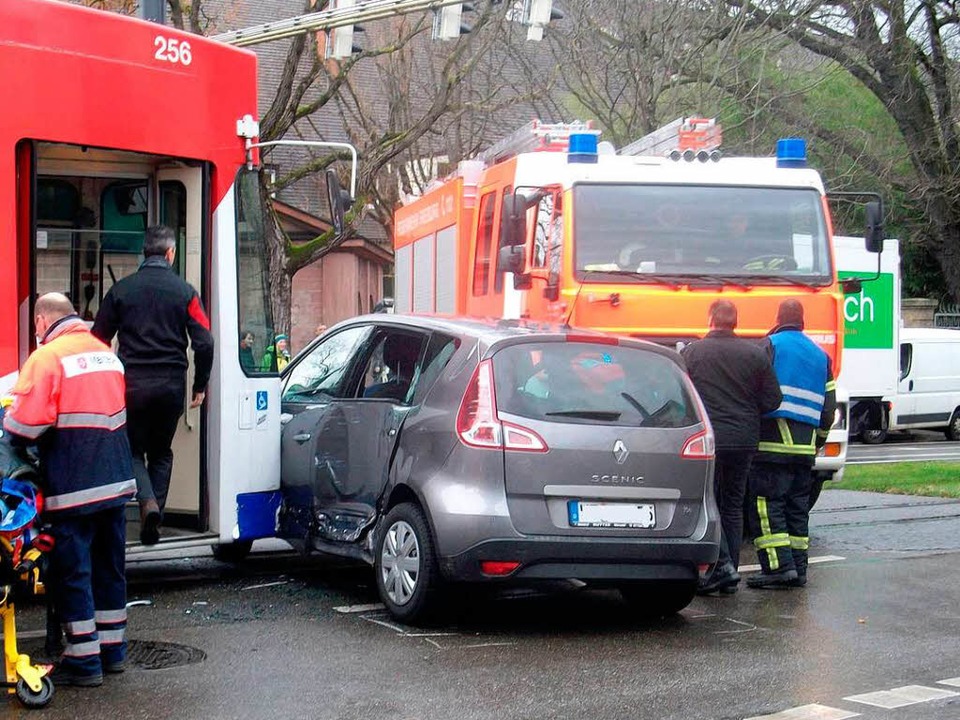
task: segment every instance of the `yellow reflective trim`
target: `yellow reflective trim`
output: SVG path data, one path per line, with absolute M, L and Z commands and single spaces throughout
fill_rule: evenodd
M 829 430 L 825 430 L 819 429 L 816 432 L 817 436 L 821 438 L 825 438 L 829 436 Z
M 779 443 L 771 442 L 759 442 L 758 447 L 759 452 L 766 452 L 778 454 L 809 456 L 816 456 L 816 451 L 815 444 L 786 446 Z
M 789 544 L 791 549 L 800 550 L 809 550 L 809 537 L 795 536 L 789 536 Z
M 756 538 L 754 542 L 755 546 L 759 549 L 764 549 L 780 547 L 791 547 L 791 538 L 785 533 L 776 533 L 778 534 L 767 535 Z
M 791 434 L 785 418 L 777 418 L 777 426 L 780 434 L 781 440 L 784 445 L 793 445 L 793 442 Z
M 825 388 L 826 391 L 834 391 L 836 388 L 836 382 L 832 380 L 826 383 Z
M 766 498 L 762 496 L 757 496 L 757 508 L 761 527 L 762 537 L 767 537 L 771 535 L 771 531 Z M 779 559 L 775 548 L 766 548 L 768 556 L 768 562 L 771 570 L 775 570 L 779 568 Z M 759 552 L 763 548 L 757 542 L 760 538 L 755 539 L 755 546 Z

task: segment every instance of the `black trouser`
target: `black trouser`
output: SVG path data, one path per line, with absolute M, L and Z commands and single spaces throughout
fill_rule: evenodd
M 777 463 L 754 461 L 750 475 L 750 510 L 748 522 L 763 572 L 774 572 L 795 569 L 800 576 L 805 576 L 808 562 L 809 534 L 809 499 L 812 480 L 812 466 L 807 462 L 795 462 Z
M 731 562 L 736 569 L 739 565 L 740 551 L 743 535 L 743 512 L 748 480 L 748 474 L 754 452 L 750 450 L 724 449 L 716 449 L 714 491 L 721 519 L 722 535 L 717 567 L 721 567 L 727 562 Z
M 185 394 L 185 381 L 183 372 L 169 373 L 135 373 L 128 370 L 126 376 L 127 429 L 133 460 L 133 467 L 138 489 L 137 497 L 139 501 L 155 498 L 162 512 L 166 502 L 173 465 L 173 455 L 171 447 L 179 419 L 184 412 Z

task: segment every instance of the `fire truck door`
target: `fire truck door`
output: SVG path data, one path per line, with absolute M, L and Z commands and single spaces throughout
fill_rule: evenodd
M 205 290 L 203 279 L 205 267 L 202 212 L 205 188 L 203 168 L 198 167 L 158 168 L 155 178 L 157 197 L 155 222 L 173 228 L 177 236 L 177 249 L 175 267 L 179 274 L 199 292 L 206 308 L 210 308 L 209 295 Z M 202 465 L 201 438 L 202 408 L 190 409 L 194 368 L 192 352 L 188 352 L 190 363 L 184 400 L 184 411 L 173 442 L 174 464 L 166 511 L 167 515 L 182 513 L 192 517 L 201 511 L 201 491 L 204 474 Z M 217 393 L 208 388 L 208 396 L 217 397 Z

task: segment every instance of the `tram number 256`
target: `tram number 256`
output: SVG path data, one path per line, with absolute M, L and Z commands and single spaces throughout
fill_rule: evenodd
M 158 60 L 186 66 L 190 65 L 192 61 L 192 55 L 190 43 L 187 41 L 182 41 L 175 38 L 169 38 L 159 35 L 155 37 L 154 44 L 156 51 L 154 57 Z

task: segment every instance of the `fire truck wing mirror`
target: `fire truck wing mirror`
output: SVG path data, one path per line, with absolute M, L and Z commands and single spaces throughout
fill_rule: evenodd
M 527 290 L 531 289 L 533 284 L 532 279 L 533 281 L 532 275 L 528 273 L 517 273 L 513 275 L 513 284 L 515 290 Z
M 510 194 L 503 197 L 501 213 L 500 244 L 501 248 L 524 245 L 526 238 L 526 202 L 523 197 L 515 194 Z
M 498 261 L 498 272 L 508 272 L 516 274 L 521 274 L 525 269 L 525 254 L 523 244 L 519 245 L 508 245 L 500 248 Z
M 345 232 L 344 216 L 346 212 L 353 204 L 354 200 L 348 191 L 342 189 L 339 178 L 334 170 L 328 168 L 326 175 L 327 197 L 331 215 L 331 221 L 336 237 L 340 238 Z
M 880 202 L 874 201 L 866 203 L 866 224 L 865 245 L 867 252 L 879 253 L 883 251 L 884 233 L 882 210 Z
M 856 294 L 862 291 L 862 281 L 858 278 L 847 278 L 840 282 L 843 293 L 847 295 Z
M 547 284 L 543 292 L 543 297 L 550 302 L 554 302 L 558 301 L 560 297 L 559 276 L 557 272 L 550 272 L 547 279 Z

